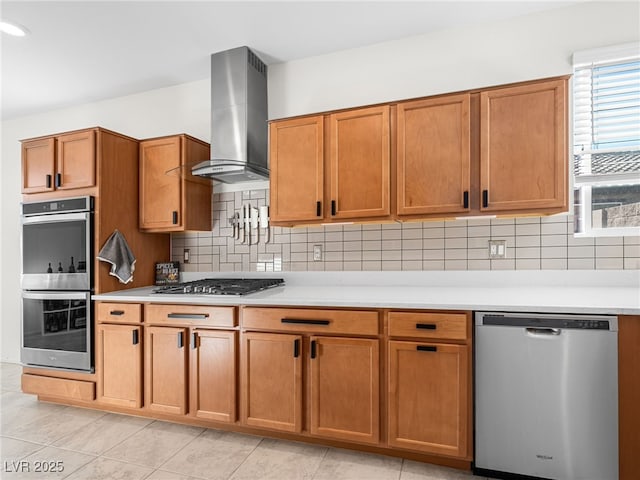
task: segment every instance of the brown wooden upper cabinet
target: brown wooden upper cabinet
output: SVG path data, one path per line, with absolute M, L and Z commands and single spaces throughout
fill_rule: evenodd
M 329 218 L 341 220 L 355 218 L 382 217 L 390 215 L 390 130 L 389 117 L 390 107 L 386 105 L 337 113 L 329 115 L 330 133 L 329 149 L 330 169 L 330 193 Z
M 96 129 L 89 129 L 55 136 L 31 140 L 22 142 L 22 194 L 48 192 L 56 190 L 68 190 L 95 186 L 96 180 Z
M 566 211 L 568 198 L 567 167 L 567 78 L 524 83 L 510 87 L 498 88 L 399 103 L 397 107 L 397 215 L 411 217 L 497 213 L 554 213 Z
M 480 122 L 481 200 L 480 209 L 484 212 L 534 210 L 543 211 L 547 209 L 566 210 L 568 203 L 567 171 L 568 167 L 567 136 L 567 79 L 557 79 L 548 81 L 495 89 L 480 93 Z
M 272 223 L 286 224 L 342 221 L 386 217 L 390 216 L 390 106 L 383 106 L 357 109 L 330 114 L 279 121 L 270 123 L 271 215 Z
M 397 107 L 397 210 L 398 215 L 450 213 L 463 213 L 469 211 L 470 179 L 470 95 L 467 93 L 458 95 L 450 95 L 429 99 L 399 103 Z
M 272 222 L 314 221 L 323 218 L 324 184 L 324 116 L 316 116 L 273 122 L 270 126 L 270 216 Z
M 140 229 L 151 232 L 211 231 L 212 184 L 210 180 L 191 175 L 191 167 L 197 163 L 209 159 L 210 151 L 209 144 L 183 134 L 140 141 Z

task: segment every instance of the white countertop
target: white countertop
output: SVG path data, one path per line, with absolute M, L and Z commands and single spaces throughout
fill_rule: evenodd
M 145 302 L 185 304 L 290 306 L 464 310 L 594 314 L 617 314 L 640 315 L 640 271 L 540 271 L 426 272 L 269 272 L 265 273 L 241 272 L 228 274 L 217 272 L 185 274 L 182 280 L 188 281 L 200 278 L 259 277 L 285 278 L 285 285 L 245 296 L 152 294 L 153 287 L 126 290 L 92 296 L 94 300 L 124 302 Z

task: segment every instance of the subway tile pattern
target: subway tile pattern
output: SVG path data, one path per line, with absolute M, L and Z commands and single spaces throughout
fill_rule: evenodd
M 258 244 L 249 245 L 233 238 L 233 229 L 229 219 L 245 205 L 256 207 L 268 204 L 268 189 L 242 192 L 218 193 L 213 195 L 213 230 L 209 232 L 189 232 L 172 235 L 172 260 L 182 262 L 184 250 L 190 249 L 190 262 L 182 265 L 183 271 L 193 272 L 270 271 L 393 271 L 426 270 L 519 270 L 640 269 L 640 236 L 580 238 L 573 236 L 573 215 L 501 219 L 479 219 L 355 225 L 334 225 L 293 228 L 271 227 L 270 243 L 265 243 L 263 231 Z M 505 259 L 489 259 L 488 240 L 505 240 L 507 249 Z M 314 261 L 314 245 L 322 249 L 322 260 Z

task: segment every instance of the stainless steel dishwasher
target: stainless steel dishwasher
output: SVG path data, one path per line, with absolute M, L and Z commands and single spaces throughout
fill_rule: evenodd
M 567 480 L 616 480 L 618 476 L 618 437 L 617 318 L 613 316 L 565 315 L 475 312 L 475 453 L 474 470 L 477 474 L 500 478 L 514 478 L 514 474 L 536 478 Z

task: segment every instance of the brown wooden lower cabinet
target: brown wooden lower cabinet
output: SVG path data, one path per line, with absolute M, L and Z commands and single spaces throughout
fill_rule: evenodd
M 188 329 L 184 328 L 147 326 L 145 330 L 145 365 L 144 369 L 145 381 L 145 407 L 153 411 L 172 414 L 183 415 L 187 413 L 188 364 Z
M 142 352 L 142 326 L 126 325 L 98 324 L 96 328 L 96 370 L 98 374 L 97 389 L 97 401 L 112 405 L 134 408 L 140 408 L 142 404 Z
M 243 335 L 242 342 L 242 391 L 242 420 L 246 425 L 299 433 L 302 429 L 302 336 L 287 334 L 257 333 L 250 332 Z
M 311 336 L 310 344 L 310 434 L 320 436 L 375 444 L 379 443 L 379 339 L 370 339 L 331 337 L 321 337 Z
M 388 362 L 389 393 L 388 398 L 388 442 L 390 446 L 431 453 L 464 458 L 470 448 L 467 444 L 468 434 L 468 415 L 470 399 L 468 389 L 468 356 L 469 348 L 465 345 L 402 341 L 389 341 Z
M 619 316 L 618 356 L 619 381 L 619 476 L 620 480 L 628 480 L 637 479 L 640 471 L 640 347 L 640 316 Z
M 201 329 L 193 329 L 191 337 L 190 369 L 189 373 L 190 383 L 190 413 L 196 417 L 229 423 L 236 421 L 236 341 L 237 333 L 233 331 L 228 331 Z

